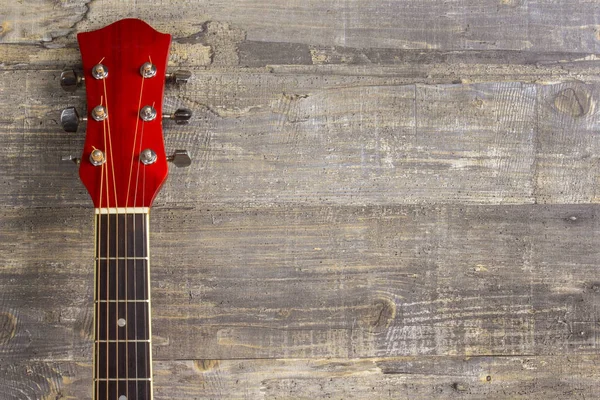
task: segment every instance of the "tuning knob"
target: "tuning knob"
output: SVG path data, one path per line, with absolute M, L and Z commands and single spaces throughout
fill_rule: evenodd
M 68 92 L 74 92 L 85 78 L 79 74 L 71 69 L 67 69 L 69 70 L 65 70 L 61 73 L 60 80 L 60 84 L 63 89 Z
M 61 124 L 63 128 L 66 132 L 76 132 L 78 128 L 80 122 L 88 120 L 84 117 L 80 117 L 77 111 L 74 107 L 70 107 L 62 110 L 60 120 L 61 120 Z
M 185 150 L 175 150 L 173 154 L 173 155 L 167 157 L 167 161 L 173 162 L 173 164 L 177 167 L 187 167 L 191 165 L 191 159 L 188 154 L 189 153 Z
M 173 114 L 168 114 L 163 116 L 163 118 L 170 119 L 174 120 L 176 124 L 181 125 L 185 125 L 189 124 L 189 121 L 192 115 L 192 111 L 188 109 L 184 108 L 181 108 L 176 110 Z
M 178 70 L 174 72 L 166 74 L 166 79 L 168 83 L 182 84 L 188 82 L 192 75 L 190 71 L 184 70 Z
M 61 161 L 66 162 L 71 162 L 77 165 L 81 164 L 80 163 L 80 159 L 72 156 L 72 155 L 61 156 Z

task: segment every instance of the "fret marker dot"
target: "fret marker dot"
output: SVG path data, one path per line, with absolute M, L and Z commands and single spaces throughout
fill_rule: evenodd
M 119 327 L 123 327 L 127 324 L 126 323 L 125 319 L 121 318 L 119 319 L 118 319 L 117 323 Z M 119 400 L 122 400 L 120 397 Z
M 127 400 L 127 397 L 125 395 L 121 395 L 118 399 L 119 400 Z

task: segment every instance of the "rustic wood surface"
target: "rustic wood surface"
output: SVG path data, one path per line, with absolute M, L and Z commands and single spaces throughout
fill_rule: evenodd
M 459 2 L 430 0 L 208 1 L 22 0 L 6 2 L 0 11 L 0 183 L 0 399 L 91 399 L 92 206 L 73 166 L 61 164 L 60 155 L 80 152 L 84 134 L 66 134 L 59 128 L 58 113 L 66 106 L 86 107 L 83 90 L 70 95 L 59 90 L 58 78 L 63 67 L 81 65 L 74 35 L 126 17 L 143 18 L 158 30 L 174 34 L 170 66 L 190 68 L 196 76 L 185 86 L 166 90 L 165 109 L 187 106 L 196 113 L 190 126 L 165 125 L 167 149 L 187 148 L 195 160 L 189 169 L 173 170 L 151 214 L 155 399 L 359 399 L 600 398 L 599 306 L 600 172 L 600 125 L 597 104 L 600 94 L 600 3 L 590 1 L 464 0 Z

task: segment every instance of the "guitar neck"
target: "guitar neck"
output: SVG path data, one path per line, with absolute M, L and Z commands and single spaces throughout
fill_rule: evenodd
M 94 334 L 95 338 L 94 353 L 94 399 L 100 400 L 107 399 L 152 399 L 151 316 L 149 273 L 148 208 L 114 209 L 96 209 L 95 223 L 96 227 Z
M 189 71 L 176 71 L 167 75 L 168 55 L 172 35 L 158 32 L 141 19 L 126 18 L 97 30 L 77 34 L 83 67 L 82 73 L 69 69 L 61 72 L 61 86 L 71 93 L 82 81 L 86 85 L 87 110 L 81 117 L 74 107 L 65 108 L 61 114 L 61 123 L 66 131 L 76 131 L 80 121 L 86 120 L 86 137 L 81 158 L 67 157 L 79 166 L 79 175 L 96 208 L 94 318 L 93 400 L 152 400 L 151 313 L 149 275 L 148 210 L 168 175 L 167 160 L 178 166 L 189 166 L 191 161 L 185 150 L 177 150 L 170 156 L 166 155 L 162 129 L 162 119 L 174 119 L 177 124 L 186 124 L 192 115 L 190 110 L 180 109 L 171 114 L 163 114 L 163 93 L 167 79 L 176 84 L 185 83 L 192 76 Z

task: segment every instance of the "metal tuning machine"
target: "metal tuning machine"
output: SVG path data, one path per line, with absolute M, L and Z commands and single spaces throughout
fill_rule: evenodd
M 74 92 L 81 84 L 84 80 L 84 77 L 76 72 L 75 70 L 71 69 L 66 69 L 61 73 L 60 78 L 60 84 L 63 90 L 67 92 Z
M 163 115 L 163 119 L 169 119 L 174 120 L 177 125 L 187 125 L 192 116 L 192 111 L 188 109 L 184 108 L 181 108 L 176 110 L 173 114 L 167 114 Z
M 192 73 L 190 71 L 186 70 L 178 70 L 171 73 L 167 73 L 166 76 L 166 82 L 169 83 L 180 84 L 184 84 L 188 82 L 191 78 L 192 77 Z
M 75 165 L 79 165 L 80 163 L 80 159 L 72 156 L 73 155 L 66 155 L 61 157 L 61 161 L 63 162 L 74 163 Z
M 168 119 L 174 120 L 177 125 L 188 125 L 192 115 L 192 111 L 185 108 L 181 108 L 170 114 L 163 114 L 163 120 Z M 167 161 L 172 162 L 177 167 L 187 167 L 191 165 L 191 159 L 186 150 L 175 150 L 173 154 L 167 157 Z M 190 71 L 184 70 L 178 70 L 174 72 L 166 74 L 166 82 L 178 85 L 187 83 L 191 79 L 192 75 Z
M 167 157 L 167 161 L 169 161 L 173 163 L 176 167 L 187 167 L 191 165 L 191 159 L 188 154 L 189 153 L 185 150 L 175 150 L 173 154 L 172 155 Z
M 87 117 L 80 117 L 75 107 L 70 107 L 62 110 L 60 118 L 61 124 L 63 128 L 66 132 L 77 132 L 80 122 L 87 121 Z

